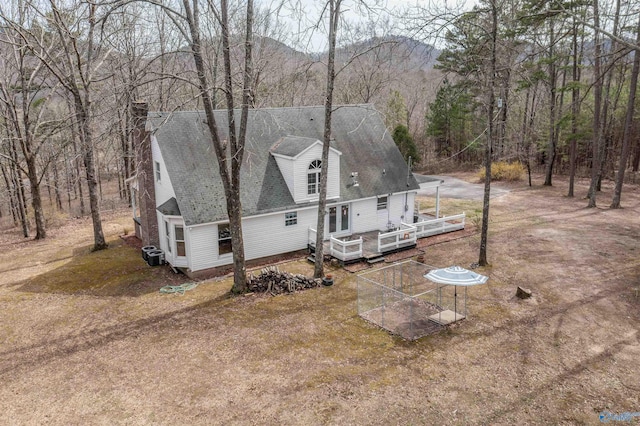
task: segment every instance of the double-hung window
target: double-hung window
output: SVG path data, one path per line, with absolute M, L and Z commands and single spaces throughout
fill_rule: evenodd
M 315 195 L 319 194 L 320 190 L 320 182 L 321 164 L 321 160 L 315 160 L 311 162 L 308 168 L 308 181 L 307 179 L 308 187 L 308 195 Z
M 176 225 L 175 228 L 175 235 L 176 255 L 179 256 L 186 256 L 185 242 L 184 235 L 184 227 L 180 225 Z
M 232 253 L 232 243 L 230 231 L 229 223 L 223 224 L 218 224 L 218 252 L 219 256 L 225 254 Z

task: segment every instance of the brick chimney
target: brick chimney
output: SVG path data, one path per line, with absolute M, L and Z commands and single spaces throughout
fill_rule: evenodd
M 154 162 L 152 156 L 151 141 L 150 134 L 145 129 L 148 111 L 148 103 L 141 101 L 134 101 L 132 105 L 133 119 L 133 140 L 136 157 L 137 173 L 139 192 L 140 216 L 140 235 L 137 235 L 142 241 L 143 246 L 153 245 L 159 247 L 159 238 L 156 208 L 154 173 Z

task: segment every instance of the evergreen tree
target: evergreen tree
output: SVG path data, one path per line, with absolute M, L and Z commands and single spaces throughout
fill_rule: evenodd
M 435 100 L 429 105 L 429 112 L 426 118 L 428 123 L 426 133 L 435 139 L 436 145 L 436 153 L 440 156 L 449 156 L 457 152 L 461 151 L 466 141 L 466 130 L 473 118 L 471 113 L 472 109 L 471 98 L 464 86 L 458 85 L 452 85 L 446 78 L 441 86 L 438 90 Z
M 415 144 L 411 135 L 410 135 L 407 127 L 403 125 L 399 125 L 394 128 L 393 135 L 393 139 L 401 152 L 406 162 L 411 157 L 413 163 L 415 164 L 420 162 L 420 160 L 416 145 Z

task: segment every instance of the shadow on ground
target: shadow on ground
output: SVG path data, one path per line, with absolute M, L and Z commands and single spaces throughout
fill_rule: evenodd
M 87 295 L 105 297 L 134 297 L 158 291 L 163 285 L 175 285 L 190 281 L 188 277 L 175 273 L 167 266 L 150 267 L 142 258 L 139 251 L 133 247 L 126 245 L 119 239 L 110 244 L 108 249 L 95 252 L 91 252 L 91 247 L 87 246 L 74 249 L 73 255 L 68 262 L 53 270 L 15 284 L 19 291 L 35 293 L 48 293 L 74 295 Z

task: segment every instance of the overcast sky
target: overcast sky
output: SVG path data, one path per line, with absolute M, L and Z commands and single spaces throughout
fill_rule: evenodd
M 368 34 L 381 36 L 389 32 L 396 34 L 415 36 L 409 27 L 413 24 L 406 22 L 407 9 L 418 6 L 430 9 L 446 6 L 452 8 L 460 6 L 462 0 L 365 0 L 370 10 L 357 5 L 358 0 L 344 0 L 342 10 L 342 18 L 350 25 L 369 26 Z M 320 16 L 326 2 L 321 0 L 293 0 L 289 2 L 295 5 L 295 9 L 288 5 L 280 9 L 279 17 L 281 25 L 286 28 L 289 38 L 288 42 L 294 47 L 309 52 L 319 52 L 326 51 L 328 45 L 327 41 L 326 20 L 321 23 Z M 268 7 L 273 11 L 280 0 L 257 0 L 257 4 Z M 345 37 L 347 32 L 342 28 L 337 35 Z M 466 4 L 473 4 L 475 0 L 467 0 Z M 320 22 L 320 26 L 314 29 L 313 27 Z M 392 30 L 384 30 L 390 26 Z

